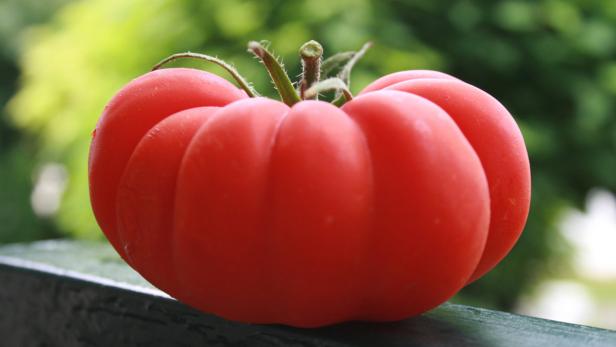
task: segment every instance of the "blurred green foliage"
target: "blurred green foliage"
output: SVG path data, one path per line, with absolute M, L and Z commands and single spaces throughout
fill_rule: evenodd
M 60 161 L 68 167 L 70 182 L 55 220 L 60 229 L 76 237 L 101 238 L 89 207 L 87 185 L 87 154 L 91 131 L 106 102 L 126 82 L 148 71 L 153 64 L 171 53 L 190 50 L 218 56 L 234 64 L 263 93 L 273 95 L 274 91 L 262 67 L 244 51 L 246 43 L 253 39 L 268 39 L 294 77 L 299 74 L 297 48 L 308 39 L 316 39 L 324 45 L 326 53 L 358 49 L 365 41 L 372 40 L 375 45 L 354 71 L 352 89 L 356 91 L 380 75 L 406 69 L 438 69 L 452 74 L 487 91 L 503 102 L 517 119 L 524 134 L 530 155 L 533 175 L 533 206 L 526 230 L 513 252 L 490 274 L 465 289 L 457 300 L 506 309 L 544 273 L 560 268 L 566 248 L 555 229 L 555 222 L 563 207 L 572 204 L 579 206 L 589 188 L 602 185 L 616 192 L 616 122 L 614 116 L 616 85 L 616 2 L 592 0 L 490 1 L 450 1 L 412 0 L 389 2 L 362 0 L 249 1 L 153 0 L 92 0 L 69 3 L 49 23 L 29 31 L 21 60 L 22 86 L 8 106 L 14 123 L 27 137 L 36 138 L 35 162 Z M 198 67 L 227 76 L 220 68 L 201 63 L 182 61 L 175 65 Z M 3 147 L 0 157 L 3 168 L 13 155 Z M 33 163 L 26 159 L 25 169 L 31 170 Z
M 56 228 L 51 221 L 36 218 L 30 206 L 30 196 L 33 186 L 32 176 L 37 167 L 37 163 L 31 159 L 36 153 L 35 143 L 30 142 L 31 138 L 22 138 L 19 130 L 9 120 L 4 106 L 17 89 L 17 81 L 19 74 L 19 70 L 17 61 L 30 25 L 46 21 L 56 9 L 66 2 L 65 0 L 52 0 L 43 2 L 36 0 L 5 0 L 0 3 L 0 74 L 1 78 L 0 89 L 0 143 L 0 242 L 15 242 L 52 237 L 56 235 Z

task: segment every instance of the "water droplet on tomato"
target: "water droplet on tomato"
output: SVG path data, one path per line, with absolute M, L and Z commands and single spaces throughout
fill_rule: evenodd
M 126 256 L 129 261 L 131 262 L 134 260 L 133 257 L 135 249 L 134 248 L 134 244 L 130 243 L 126 243 L 123 247 L 125 256 Z

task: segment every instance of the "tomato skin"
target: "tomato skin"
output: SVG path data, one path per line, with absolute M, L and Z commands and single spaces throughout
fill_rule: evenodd
M 410 71 L 386 76 L 372 83 L 362 92 L 379 90 L 379 88 L 402 91 L 423 97 L 433 102 L 445 110 L 455 121 L 478 154 L 486 174 L 490 188 L 491 216 L 489 235 L 485 250 L 481 260 L 469 282 L 478 279 L 499 263 L 511 250 L 523 231 L 530 207 L 531 189 L 530 164 L 522 135 L 514 119 L 502 104 L 482 90 L 454 78 L 442 77 L 442 73 L 426 71 L 414 74 Z
M 268 255 L 267 241 L 269 236 L 266 230 L 270 206 L 268 188 L 271 183 L 269 172 L 270 157 L 276 131 L 283 116 L 288 110 L 287 106 L 277 101 L 260 98 L 239 101 L 220 110 L 197 134 L 186 153 L 180 169 L 180 176 L 177 183 L 174 244 L 175 257 L 179 282 L 183 288 L 198 288 L 185 293 L 186 302 L 203 310 L 238 320 L 257 322 L 270 315 L 269 311 L 276 308 L 268 287 L 273 279 L 267 276 L 271 270 Z
M 95 129 L 90 149 L 88 170 L 89 174 L 91 204 L 98 223 L 110 242 L 124 259 L 130 262 L 125 255 L 124 247 L 118 239 L 116 228 L 116 202 L 117 188 L 127 162 L 135 147 L 148 130 L 161 120 L 174 113 L 189 108 L 203 106 L 222 106 L 247 96 L 244 93 L 222 78 L 212 74 L 192 69 L 166 69 L 151 72 L 130 82 L 108 103 Z
M 126 258 L 147 279 L 167 292 L 178 292 L 177 278 L 170 245 L 173 241 L 174 215 L 169 212 L 174 210 L 174 204 L 178 169 L 184 153 L 195 134 L 211 117 L 219 107 L 197 107 L 178 112 L 164 119 L 147 132 L 132 153 L 118 187 L 116 204 L 118 220 L 116 230 Z
M 429 70 L 411 70 L 407 71 L 402 71 L 386 75 L 378 79 L 371 83 L 362 90 L 360 94 L 381 90 L 398 83 L 418 79 L 444 79 L 457 80 L 456 78 L 447 74 L 441 72 Z
M 455 117 L 426 97 L 411 94 L 404 78 L 437 79 L 447 82 L 464 83 L 443 74 L 428 72 L 408 72 L 388 77 L 340 108 L 321 101 L 301 101 L 290 108 L 280 102 L 263 98 L 249 98 L 223 79 L 189 69 L 168 69 L 142 76 L 115 96 L 98 124 L 90 155 L 90 181 L 92 205 L 102 230 L 121 255 L 150 282 L 189 305 L 234 320 L 255 323 L 281 323 L 303 327 L 314 327 L 350 320 L 392 321 L 421 313 L 444 302 L 462 288 L 476 271 L 488 239 L 491 188 L 483 157 L 457 118 L 469 115 L 459 112 Z M 145 92 L 161 84 L 169 89 L 155 95 Z
M 369 277 L 365 285 L 369 295 L 364 303 L 365 317 L 376 317 L 380 320 L 396 320 L 423 312 L 442 303 L 462 288 L 475 268 L 485 246 L 489 216 L 487 185 L 480 162 L 468 142 L 448 115 L 429 101 L 413 95 L 389 91 L 366 93 L 342 107 L 361 127 L 365 135 L 371 155 L 374 190 L 374 206 L 372 231 L 369 237 L 370 260 L 364 264 L 368 269 Z

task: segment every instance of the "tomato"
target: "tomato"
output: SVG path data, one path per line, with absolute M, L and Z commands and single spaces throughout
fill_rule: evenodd
M 490 208 L 491 212 L 489 234 L 486 248 L 476 269 L 469 282 L 477 279 L 489 271 L 506 256 L 518 239 L 525 225 L 529 210 L 531 189 L 530 184 L 531 180 L 528 156 L 522 135 L 512 116 L 496 99 L 479 89 L 443 73 L 432 71 L 404 71 L 382 77 L 365 88 L 361 93 L 367 93 L 382 89 L 402 91 L 424 97 L 439 106 L 451 116 L 473 147 L 480 159 L 489 183 L 490 193 Z
M 384 76 L 340 108 L 322 101 L 304 100 L 291 105 L 261 97 L 252 97 L 218 76 L 192 69 L 175 68 L 149 72 L 126 85 L 108 104 L 93 134 L 89 162 L 90 194 L 94 213 L 103 232 L 120 255 L 151 283 L 191 306 L 230 319 L 254 323 L 281 323 L 303 327 L 315 327 L 350 320 L 391 321 L 422 313 L 438 305 L 497 264 L 513 246 L 525 223 L 530 197 L 528 156 L 518 127 L 504 107 L 488 94 L 446 74 L 430 71 L 410 71 Z

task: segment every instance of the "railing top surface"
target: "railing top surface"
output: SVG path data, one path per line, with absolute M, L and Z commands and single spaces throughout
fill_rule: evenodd
M 109 245 L 102 243 L 58 240 L 19 245 L 7 245 L 0 247 L 0 307 L 15 311 L 0 315 L 0 330 L 9 329 L 17 336 L 13 341 L 23 342 L 30 338 L 65 343 L 91 339 L 95 345 L 145 343 L 149 345 L 192 344 L 199 341 L 224 345 L 287 345 L 291 343 L 308 346 L 560 346 L 616 346 L 616 331 L 577 325 L 448 303 L 421 316 L 394 323 L 381 324 L 354 322 L 318 329 L 298 329 L 274 325 L 251 325 L 232 322 L 196 311 L 170 298 L 164 293 L 153 287 L 121 260 Z M 46 325 L 55 332 L 40 332 Z M 105 334 L 106 330 L 115 331 L 114 335 Z M 38 336 L 27 329 L 38 331 Z M 53 316 L 55 322 L 46 321 Z M 103 334 L 98 338 L 90 335 Z M 30 318 L 35 311 L 35 319 Z M 36 305 L 45 307 L 39 310 Z

